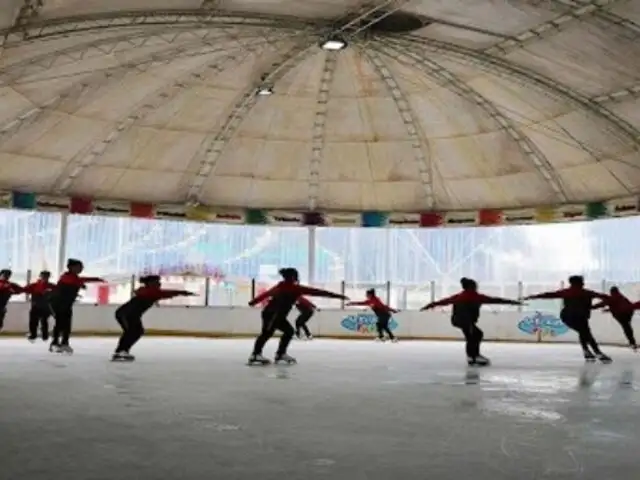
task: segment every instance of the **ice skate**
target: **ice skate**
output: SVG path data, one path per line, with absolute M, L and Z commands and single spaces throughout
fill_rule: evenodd
M 476 359 L 472 357 L 467 357 L 467 360 L 468 366 L 475 366 L 476 364 Z
M 35 343 L 36 339 L 38 338 L 30 335 L 27 335 L 27 340 L 31 343 Z
M 586 362 L 595 362 L 596 358 L 596 356 L 592 353 L 589 351 L 584 351 L 584 358 Z
M 61 353 L 61 348 L 58 344 L 52 343 L 49 347 L 49 352 L 54 353 Z
M 375 339 L 375 342 L 380 343 L 385 343 L 386 339 L 384 338 L 379 337 Z
M 315 338 L 311 335 L 308 335 L 306 338 L 307 341 L 311 341 Z
M 70 355 L 71 355 L 75 352 L 74 351 L 69 345 L 63 345 L 59 347 L 59 353 Z
M 631 350 L 635 352 L 638 352 L 638 346 L 636 345 L 630 345 Z
M 602 363 L 604 364 L 608 364 L 612 363 L 613 360 L 608 356 L 602 353 L 601 353 L 597 355 L 597 359 Z
M 282 362 L 283 362 L 289 365 L 295 364 L 297 363 L 296 359 L 285 353 L 283 354 L 277 354 L 275 357 L 275 362 L 276 364 Z
M 271 361 L 263 356 L 262 354 L 252 354 L 248 361 L 248 365 L 251 366 L 261 365 L 264 366 L 271 364 Z
M 127 352 L 115 352 L 112 357 L 112 361 L 125 362 L 130 362 L 135 360 L 134 356 Z
M 491 363 L 489 359 L 481 355 L 479 355 L 473 360 L 475 361 L 475 365 L 483 367 L 484 366 L 489 366 Z
M 394 338 L 390 340 L 392 343 L 398 343 L 398 339 L 394 337 Z

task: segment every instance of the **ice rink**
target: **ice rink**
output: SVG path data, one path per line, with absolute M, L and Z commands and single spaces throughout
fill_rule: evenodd
M 636 480 L 640 477 L 640 356 L 623 349 L 607 348 L 615 363 L 584 366 L 578 345 L 527 345 L 487 344 L 483 350 L 495 365 L 481 370 L 465 367 L 462 343 L 410 342 L 386 344 L 358 341 L 320 340 L 294 343 L 290 352 L 301 362 L 296 366 L 247 367 L 245 363 L 251 349 L 251 341 L 144 338 L 134 351 L 138 359 L 133 365 L 108 362 L 116 339 L 75 339 L 72 358 L 48 353 L 45 344 L 30 344 L 22 339 L 0 339 L 0 479 L 129 480 L 183 479 L 190 480 L 276 479 L 421 480 L 531 480 L 535 479 Z M 271 356 L 276 344 L 271 341 L 264 352 Z

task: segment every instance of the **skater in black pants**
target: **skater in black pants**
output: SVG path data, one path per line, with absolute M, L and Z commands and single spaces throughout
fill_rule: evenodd
M 7 306 L 10 299 L 13 295 L 23 293 L 24 289 L 20 286 L 9 281 L 12 275 L 12 271 L 8 269 L 4 269 L 0 271 L 0 332 L 2 331 L 7 311 Z
M 317 309 L 316 305 L 304 297 L 300 297 L 296 304 L 299 314 L 295 322 L 296 335 L 298 339 L 302 339 L 301 330 L 304 332 L 306 339 L 311 340 L 313 337 L 307 326 L 308 322 L 314 314 Z
M 396 338 L 389 327 L 389 323 L 394 313 L 399 313 L 399 311 L 388 306 L 381 301 L 376 295 L 375 289 L 369 289 L 366 293 L 366 300 L 362 301 L 346 303 L 346 306 L 369 306 L 377 318 L 377 322 L 376 324 L 378 336 L 377 340 L 384 342 L 385 340 L 385 333 L 392 342 L 397 342 Z
M 144 328 L 142 322 L 142 315 L 160 300 L 173 298 L 179 296 L 195 296 L 194 293 L 182 290 L 165 290 L 161 288 L 161 280 L 160 276 L 154 275 L 149 275 L 141 278 L 142 287 L 137 289 L 131 299 L 116 310 L 115 316 L 123 331 L 115 351 L 112 357 L 112 361 L 131 361 L 136 360 L 134 356 L 130 354 L 130 349 L 134 346 L 144 333 Z
M 73 306 L 81 289 L 86 288 L 86 283 L 93 283 L 104 282 L 103 279 L 95 277 L 80 277 L 85 265 L 79 260 L 73 259 L 69 259 L 67 263 L 67 272 L 63 273 L 50 295 L 50 303 L 51 311 L 55 320 L 52 342 L 49 349 L 51 352 L 62 353 L 73 353 L 73 349 L 69 346 L 69 340 L 72 328 Z
M 46 271 L 42 271 L 37 281 L 24 287 L 24 293 L 30 294 L 31 307 L 29 313 L 29 333 L 28 340 L 32 342 L 36 340 L 38 331 L 38 327 L 40 327 L 43 341 L 47 341 L 49 336 L 49 322 L 48 320 L 51 315 L 50 302 L 49 296 L 55 286 L 54 284 L 50 283 L 50 272 Z
M 593 336 L 589 324 L 593 299 L 598 299 L 607 302 L 611 302 L 611 297 L 605 294 L 586 289 L 584 287 L 584 277 L 576 275 L 569 277 L 569 288 L 527 296 L 524 300 L 535 299 L 562 299 L 563 305 L 560 314 L 560 318 L 565 325 L 579 334 L 579 339 L 583 352 L 586 361 L 593 361 L 597 358 L 604 363 L 611 363 L 611 358 L 602 353 L 597 342 Z
M 632 320 L 634 313 L 635 305 L 627 297 L 622 294 L 616 286 L 610 288 L 610 301 L 602 301 L 593 306 L 592 309 L 599 309 L 607 307 L 612 316 L 618 322 L 622 328 L 625 336 L 629 342 L 629 346 L 636 352 L 638 348 L 634 335 L 632 324 Z
M 276 363 L 283 361 L 289 364 L 296 363 L 295 359 L 287 354 L 287 349 L 295 331 L 286 317 L 302 295 L 332 298 L 347 300 L 345 296 L 327 291 L 300 285 L 297 269 L 291 268 L 285 268 L 278 271 L 284 280 L 271 289 L 259 295 L 249 302 L 249 306 L 254 306 L 269 298 L 268 303 L 262 311 L 262 332 L 256 339 L 252 354 L 249 359 L 249 365 L 265 365 L 271 363 L 262 354 L 262 350 L 267 342 L 274 334 L 276 330 L 281 330 L 282 335 L 275 358 Z
M 481 305 L 489 304 L 521 305 L 520 301 L 488 296 L 478 293 L 477 281 L 467 278 L 460 279 L 462 290 L 459 294 L 437 301 L 433 302 L 423 307 L 421 311 L 447 305 L 453 305 L 451 320 L 452 325 L 462 331 L 465 336 L 467 361 L 469 366 L 488 366 L 491 361 L 480 353 L 481 343 L 484 337 L 483 332 L 477 325 L 480 315 Z

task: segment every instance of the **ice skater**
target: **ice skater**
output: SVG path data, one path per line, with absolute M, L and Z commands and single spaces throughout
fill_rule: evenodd
M 283 268 L 279 272 L 283 279 L 274 287 L 259 295 L 249 302 L 249 306 L 255 306 L 268 299 L 270 299 L 262 311 L 262 329 L 260 334 L 256 339 L 253 351 L 248 361 L 248 365 L 267 365 L 272 363 L 262 355 L 263 349 L 268 340 L 273 336 L 276 330 L 280 330 L 282 334 L 275 357 L 276 364 L 282 361 L 288 364 L 296 363 L 296 360 L 286 352 L 295 330 L 286 318 L 302 295 L 323 297 L 347 300 L 344 295 L 300 285 L 298 271 L 293 268 Z
M 142 322 L 142 315 L 160 300 L 173 298 L 179 296 L 194 296 L 197 294 L 183 290 L 174 290 L 162 289 L 161 281 L 161 277 L 157 275 L 149 275 L 144 277 L 140 278 L 141 287 L 136 290 L 133 297 L 127 302 L 119 307 L 115 313 L 115 318 L 120 325 L 123 331 L 112 358 L 113 361 L 131 361 L 136 360 L 134 356 L 130 354 L 130 350 L 138 341 L 144 333 L 144 328 Z
M 38 327 L 40 327 L 41 335 L 44 342 L 48 341 L 49 335 L 49 317 L 51 316 L 50 301 L 50 295 L 55 285 L 49 281 L 51 275 L 49 271 L 41 271 L 37 281 L 26 286 L 23 291 L 30 296 L 30 301 L 31 305 L 29 313 L 29 333 L 27 339 L 32 342 L 36 341 L 38 334 Z
M 301 331 L 304 332 L 305 337 L 304 338 L 311 341 L 313 337 L 307 325 L 308 322 L 317 310 L 317 306 L 304 297 L 300 297 L 296 304 L 299 314 L 295 322 L 296 337 L 299 339 L 303 339 Z
M 480 315 L 481 306 L 487 304 L 522 305 L 520 301 L 484 295 L 478 292 L 478 286 L 476 281 L 465 277 L 460 280 L 462 291 L 455 295 L 425 305 L 420 311 L 432 309 L 437 307 L 449 305 L 453 306 L 451 318 L 452 325 L 462 331 L 465 336 L 467 361 L 469 366 L 490 366 L 490 360 L 481 354 L 481 344 L 484 337 L 483 331 L 477 325 Z
M 563 305 L 560 314 L 561 321 L 568 327 L 578 333 L 585 360 L 591 362 L 597 359 L 604 363 L 611 363 L 612 359 L 600 351 L 598 344 L 591 331 L 589 323 L 592 309 L 592 300 L 597 299 L 611 303 L 611 296 L 584 288 L 584 277 L 577 275 L 569 277 L 569 288 L 526 296 L 523 300 L 542 299 L 562 299 Z
M 621 293 L 618 287 L 614 286 L 610 288 L 610 299 L 607 301 L 602 301 L 592 306 L 592 310 L 601 309 L 610 312 L 612 316 L 621 326 L 624 334 L 629 343 L 629 345 L 634 351 L 638 350 L 632 325 L 632 319 L 634 314 L 635 304 L 630 301 L 626 296 Z
M 80 290 L 86 288 L 86 284 L 91 283 L 102 283 L 106 281 L 98 277 L 81 277 L 80 275 L 84 269 L 84 264 L 79 260 L 70 258 L 67 262 L 67 271 L 62 274 L 50 295 L 50 306 L 55 322 L 52 339 L 49 349 L 51 352 L 72 354 L 73 350 L 69 344 L 72 328 L 73 306 L 79 294 Z
M 370 289 L 366 291 L 366 300 L 346 303 L 346 306 L 367 306 L 372 310 L 377 319 L 376 326 L 378 335 L 376 341 L 385 342 L 385 333 L 392 342 L 397 342 L 397 339 L 389 327 L 392 316 L 392 314 L 399 313 L 399 310 L 394 309 L 385 304 L 376 294 L 375 289 Z
M 0 332 L 3 330 L 4 322 L 7 312 L 7 306 L 10 299 L 13 295 L 23 293 L 24 288 L 10 281 L 13 272 L 9 269 L 4 269 L 0 271 Z

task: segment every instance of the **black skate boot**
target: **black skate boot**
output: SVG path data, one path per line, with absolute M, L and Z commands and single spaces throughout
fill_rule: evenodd
M 115 362 L 131 362 L 135 360 L 134 356 L 127 352 L 115 352 L 113 355 L 111 360 Z
M 475 361 L 475 365 L 478 366 L 484 367 L 485 366 L 490 366 L 491 363 L 489 359 L 481 355 L 479 355 L 474 359 Z
M 248 361 L 248 365 L 251 366 L 265 366 L 271 364 L 271 361 L 263 356 L 262 354 L 252 354 L 249 359 Z
M 613 360 L 608 356 L 602 353 L 601 353 L 597 355 L 597 359 L 602 363 L 604 364 L 608 364 L 612 363 Z
M 595 362 L 596 358 L 596 356 L 592 353 L 589 351 L 584 351 L 583 354 L 584 354 L 584 358 L 586 362 Z

